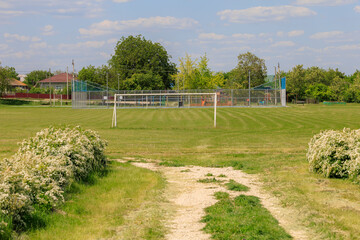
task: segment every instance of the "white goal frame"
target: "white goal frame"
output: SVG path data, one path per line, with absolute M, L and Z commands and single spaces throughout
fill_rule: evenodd
M 114 106 L 112 120 L 112 127 L 117 127 L 117 97 L 120 96 L 124 97 L 129 96 L 175 96 L 193 96 L 197 95 L 198 96 L 209 95 L 214 97 L 214 126 L 216 129 L 216 125 L 217 105 L 217 94 L 216 92 L 214 93 L 161 93 L 155 94 L 157 93 L 145 94 L 147 93 L 139 94 L 115 94 L 114 97 Z

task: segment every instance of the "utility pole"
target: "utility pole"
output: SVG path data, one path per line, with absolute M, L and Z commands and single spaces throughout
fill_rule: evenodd
M 281 85 L 281 76 L 280 67 L 280 63 L 278 63 L 278 76 L 279 84 L 279 88 Z
M 51 95 L 51 68 L 49 68 L 49 76 L 50 74 L 49 81 L 49 98 L 50 108 L 52 106 Z
M 117 74 L 118 78 L 118 94 L 119 92 L 119 73 Z
M 75 103 L 75 100 L 74 102 L 75 98 L 75 88 L 74 75 L 74 60 L 72 60 L 73 71 L 72 74 L 72 91 L 74 94 L 72 94 L 72 103 L 76 104 Z
M 250 73 L 251 73 L 249 69 L 249 108 L 251 105 L 250 106 L 251 103 L 251 78 Z
M 107 95 L 106 97 L 107 105 L 107 109 L 109 107 L 108 104 L 109 100 L 108 87 L 108 71 L 106 75 L 107 91 Z
M 68 75 L 68 66 L 67 68 L 66 74 L 67 84 L 67 101 L 68 99 L 68 89 L 69 91 L 68 86 L 68 80 L 69 82 Z
M 275 67 L 275 74 L 274 78 L 275 82 L 275 107 L 277 104 L 277 78 L 276 65 Z

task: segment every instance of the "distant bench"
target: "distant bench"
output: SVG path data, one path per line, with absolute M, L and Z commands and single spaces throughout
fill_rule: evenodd
M 296 101 L 296 104 L 300 104 L 304 105 L 305 103 L 305 101 Z

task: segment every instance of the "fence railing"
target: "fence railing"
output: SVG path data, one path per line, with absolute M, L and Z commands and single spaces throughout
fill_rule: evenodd
M 25 98 L 42 99 L 49 99 L 50 97 L 50 95 L 48 94 L 29 93 L 7 93 L 2 96 L 4 98 Z M 51 97 L 53 99 L 61 99 L 66 100 L 67 98 L 67 95 L 57 94 L 51 94 Z M 70 97 L 67 99 L 72 99 L 71 98 L 70 94 L 68 97 Z

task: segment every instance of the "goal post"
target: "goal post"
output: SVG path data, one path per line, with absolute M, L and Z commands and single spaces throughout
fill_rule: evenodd
M 178 97 L 177 99 L 178 107 L 182 107 L 183 102 L 178 99 L 188 96 L 189 108 L 191 105 L 191 96 L 208 96 L 213 97 L 214 105 L 213 103 L 214 111 L 214 127 L 216 127 L 217 103 L 217 92 L 211 93 L 153 93 L 131 94 L 116 94 L 114 95 L 112 123 L 112 127 L 117 127 L 117 108 L 122 105 L 126 106 L 127 105 L 131 106 L 134 105 L 148 108 L 149 105 L 155 107 L 161 108 L 162 107 L 167 107 L 168 99 L 172 97 Z M 201 103 L 200 106 L 206 106 Z

